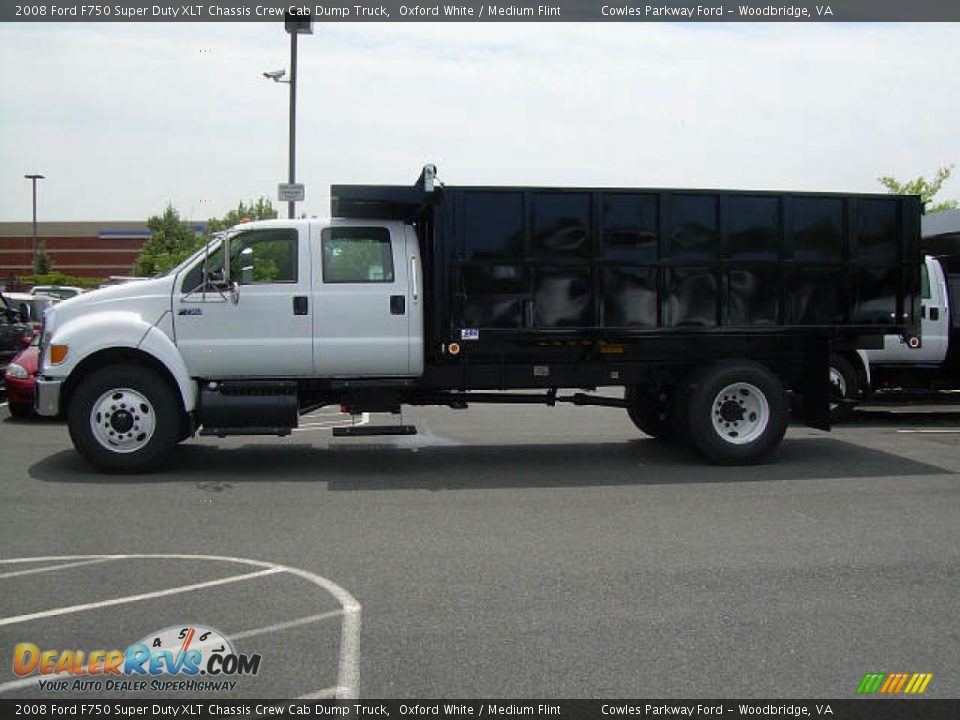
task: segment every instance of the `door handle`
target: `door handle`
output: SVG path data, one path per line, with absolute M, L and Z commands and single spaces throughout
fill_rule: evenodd
M 419 293 L 417 269 L 417 260 L 415 256 L 411 256 L 410 270 L 411 276 L 412 299 L 416 302 L 419 298 Z
M 293 296 L 293 315 L 307 315 L 308 311 L 308 302 L 306 296 Z
M 390 295 L 390 311 L 392 315 L 403 315 L 405 312 L 405 297 L 402 295 Z

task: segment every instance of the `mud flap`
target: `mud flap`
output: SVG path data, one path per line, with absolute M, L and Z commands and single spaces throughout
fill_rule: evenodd
M 830 405 L 831 387 L 829 377 L 830 342 L 826 339 L 812 338 L 805 341 L 803 353 L 803 393 L 802 412 L 804 424 L 809 427 L 826 431 L 831 430 L 830 413 Z

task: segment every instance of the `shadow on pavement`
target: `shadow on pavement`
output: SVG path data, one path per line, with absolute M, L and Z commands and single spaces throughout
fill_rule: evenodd
M 667 442 L 645 439 L 612 443 L 580 443 L 537 445 L 457 446 L 404 448 L 384 443 L 366 443 L 320 448 L 309 445 L 248 445 L 230 448 L 188 444 L 181 447 L 166 468 L 151 475 L 103 475 L 90 470 L 72 450 L 59 452 L 32 465 L 29 475 L 44 482 L 128 484 L 143 483 L 195 483 L 199 489 L 219 491 L 241 482 L 324 482 L 330 490 L 449 489 L 558 487 L 755 482 L 833 478 L 927 475 L 950 472 L 942 468 L 830 438 L 788 439 L 767 465 L 747 467 L 721 467 L 708 465 L 694 451 Z

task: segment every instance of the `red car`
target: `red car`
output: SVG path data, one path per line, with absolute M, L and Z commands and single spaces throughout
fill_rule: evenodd
M 34 384 L 38 370 L 39 360 L 38 337 L 32 343 L 12 359 L 5 371 L 5 381 L 7 400 L 10 413 L 13 417 L 20 418 L 30 417 L 33 413 L 34 397 L 35 392 Z

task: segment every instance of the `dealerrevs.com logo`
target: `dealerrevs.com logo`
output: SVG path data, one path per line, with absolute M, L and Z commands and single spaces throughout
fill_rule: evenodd
M 123 650 L 42 650 L 34 643 L 26 642 L 17 644 L 14 649 L 13 672 L 20 677 L 28 677 L 36 673 L 39 681 L 39 689 L 51 691 L 116 691 L 120 692 L 165 691 L 232 691 L 238 684 L 234 677 L 256 675 L 260 670 L 261 656 L 237 653 L 231 640 L 215 629 L 199 625 L 170 627 L 147 636 Z

